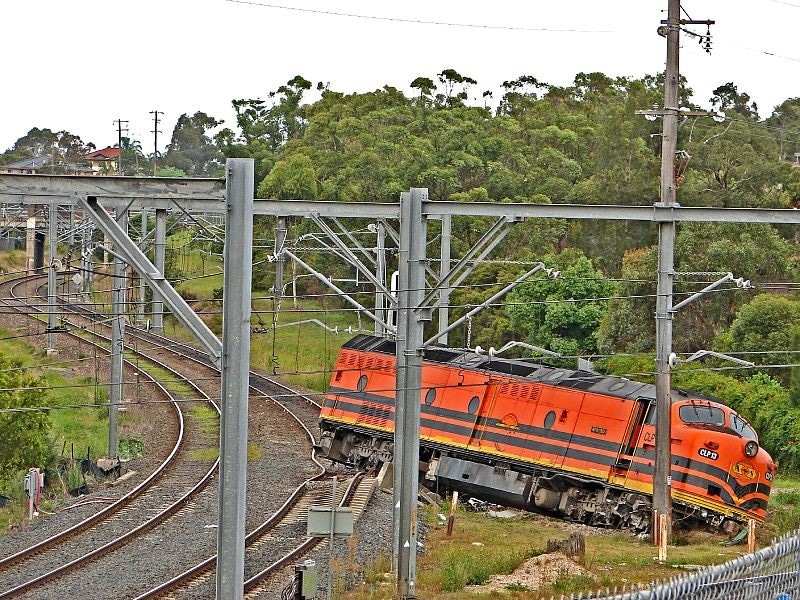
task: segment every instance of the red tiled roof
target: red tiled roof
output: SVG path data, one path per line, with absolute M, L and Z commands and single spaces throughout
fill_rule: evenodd
M 118 158 L 120 154 L 119 148 L 108 147 L 103 149 L 92 152 L 84 156 L 84 160 L 93 160 L 97 161 L 102 160 L 113 160 Z

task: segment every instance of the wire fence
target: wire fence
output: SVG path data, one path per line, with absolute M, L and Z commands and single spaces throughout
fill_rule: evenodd
M 573 596 L 573 600 L 593 598 L 615 600 L 800 600 L 800 529 L 784 536 L 770 546 L 751 554 L 744 555 L 721 565 L 713 566 L 693 574 L 665 583 L 657 584 L 647 589 L 634 589 L 620 593 L 607 591 L 589 595 Z

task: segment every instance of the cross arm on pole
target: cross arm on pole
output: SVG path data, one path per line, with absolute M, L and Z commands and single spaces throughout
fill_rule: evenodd
M 475 265 L 484 259 L 504 238 L 510 231 L 517 219 L 505 217 L 500 217 L 492 226 L 449 271 L 440 278 L 424 298 L 417 311 L 430 308 L 432 302 L 443 288 L 457 287 L 472 271 Z
M 682 360 L 674 353 L 670 355 L 669 360 L 670 366 L 674 367 L 675 366 L 682 362 L 691 362 L 709 356 L 729 361 L 747 367 L 752 367 L 756 366 L 754 362 L 741 359 L 722 353 L 706 350 L 701 350 L 694 353 L 687 358 Z
M 727 282 L 734 282 L 739 288 L 746 289 L 751 289 L 752 287 L 750 281 L 743 278 L 734 278 L 733 274 L 729 272 L 723 277 L 675 305 L 670 309 L 673 313 L 695 300 L 704 294 L 714 289 Z
M 330 239 L 342 254 L 344 259 L 349 262 L 379 290 L 390 296 L 390 293 L 383 282 L 380 282 L 355 254 L 342 241 L 339 237 L 322 219 L 319 215 L 312 214 L 310 217 L 315 223 Z M 349 236 L 352 241 L 352 236 Z
M 557 277 L 560 273 L 553 269 L 547 269 L 543 263 L 539 263 L 535 267 L 524 274 L 513 282 L 509 284 L 490 298 L 485 301 L 468 312 L 463 316 L 455 321 L 446 328 L 433 336 L 423 343 L 423 347 L 426 347 L 433 343 L 445 334 L 453 330 L 459 326 L 465 321 L 486 308 L 511 290 L 534 274 L 540 271 L 546 271 L 550 277 Z
M 375 321 L 379 323 L 388 331 L 394 332 L 395 328 L 391 326 L 372 312 L 353 299 L 330 281 L 325 276 L 318 272 L 290 251 L 284 248 L 283 253 L 288 256 L 320 281 L 342 297 L 346 301 Z
M 332 220 L 338 228 L 368 260 L 372 264 L 373 268 L 377 265 L 377 260 L 372 256 L 352 234 L 352 233 L 345 228 L 337 217 L 332 217 Z

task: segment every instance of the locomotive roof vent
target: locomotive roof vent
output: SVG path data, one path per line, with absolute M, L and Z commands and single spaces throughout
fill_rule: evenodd
M 588 390 L 592 388 L 604 378 L 597 375 L 585 372 L 586 371 L 575 371 L 570 377 L 563 379 L 560 383 L 560 385 L 566 386 L 578 389 Z
M 426 348 L 424 354 L 425 359 L 434 362 L 440 362 L 444 363 L 453 361 L 464 353 L 456 350 L 434 347 Z
M 538 370 L 538 367 L 521 362 L 505 360 L 487 360 L 476 366 L 479 369 L 484 369 L 495 372 L 522 377 L 524 377 Z
M 622 398 L 635 398 L 654 395 L 654 386 L 618 377 L 600 377 L 592 387 L 592 391 L 603 393 Z

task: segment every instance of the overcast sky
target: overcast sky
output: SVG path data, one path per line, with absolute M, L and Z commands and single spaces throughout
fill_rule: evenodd
M 117 143 L 115 119 L 127 120 L 131 137 L 140 140 L 146 153 L 153 152 L 152 110 L 164 111 L 158 150 L 164 150 L 178 116 L 203 111 L 235 127 L 231 99 L 263 97 L 298 73 L 315 83 L 328 81 L 332 90 L 349 93 L 374 90 L 388 84 L 409 92 L 408 84 L 417 76 L 434 76 L 447 67 L 478 80 L 471 93 L 478 98 L 485 89 L 498 90 L 502 82 L 528 73 L 549 84 L 568 85 L 578 72 L 601 71 L 612 76 L 654 74 L 664 68 L 665 40 L 655 32 L 665 13 L 667 0 L 587 0 L 474 2 L 470 0 L 379 2 L 363 0 L 253 0 L 245 3 L 226 0 L 145 0 L 92 3 L 68 0 L 4 3 L 0 24 L 0 45 L 4 62 L 0 123 L 0 153 L 33 127 L 70 131 L 100 148 Z M 800 96 L 800 45 L 797 40 L 800 0 L 684 0 L 683 7 L 692 19 L 714 19 L 712 55 L 706 55 L 694 39 L 682 35 L 681 71 L 695 92 L 694 102 L 707 107 L 713 88 L 731 80 L 757 102 L 762 118 L 786 98 Z M 695 31 L 705 33 L 705 26 L 694 26 Z

